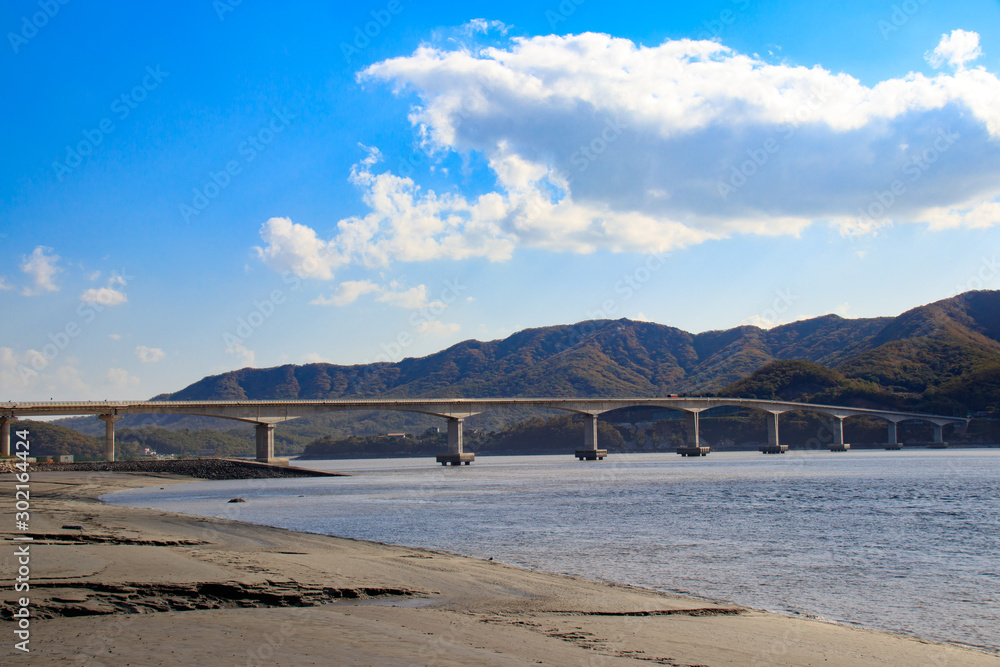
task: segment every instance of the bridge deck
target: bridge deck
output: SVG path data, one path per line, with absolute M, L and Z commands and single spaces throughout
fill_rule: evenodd
M 698 420 L 699 413 L 721 407 L 752 408 L 770 413 L 768 424 L 768 444 L 778 448 L 778 415 L 792 411 L 809 411 L 822 413 L 834 418 L 832 445 L 843 445 L 843 419 L 854 416 L 866 416 L 882 419 L 889 423 L 889 443 L 896 444 L 896 423 L 908 420 L 926 421 L 934 425 L 934 442 L 942 442 L 942 427 L 948 424 L 968 424 L 968 419 L 939 415 L 756 399 L 713 397 L 551 398 L 466 398 L 307 400 L 131 401 L 58 401 L 0 403 L 0 454 L 10 454 L 9 426 L 17 417 L 95 415 L 106 422 L 106 458 L 114 461 L 114 421 L 128 415 L 147 414 L 172 414 L 216 417 L 257 423 L 257 460 L 273 459 L 273 425 L 292 419 L 346 410 L 394 410 L 421 413 L 449 419 L 447 456 L 465 462 L 462 441 L 462 420 L 489 410 L 517 408 L 544 408 L 567 411 L 589 416 L 584 438 L 584 460 L 600 460 L 604 456 L 598 456 L 596 420 L 598 415 L 612 410 L 634 407 L 656 407 L 686 412 L 688 417 L 688 448 L 700 448 Z

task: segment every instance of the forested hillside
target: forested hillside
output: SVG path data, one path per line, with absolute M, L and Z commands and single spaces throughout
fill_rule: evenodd
M 599 320 L 524 330 L 498 341 L 465 341 L 429 356 L 386 363 L 347 366 L 323 363 L 258 369 L 246 368 L 202 379 L 177 392 L 157 397 L 162 400 L 268 399 L 330 399 L 368 397 L 610 396 L 614 397 L 718 394 L 912 410 L 962 416 L 1000 407 L 1000 291 L 976 291 L 919 307 L 895 317 L 847 319 L 832 314 L 764 330 L 750 326 L 693 334 L 665 325 L 627 320 Z M 441 421 L 432 417 L 404 413 L 358 412 L 295 420 L 276 429 L 280 447 L 291 453 L 320 437 L 372 436 L 394 431 L 419 433 Z M 213 429 L 227 431 L 243 428 L 229 421 L 192 417 L 127 417 L 118 428 Z M 540 414 L 511 411 L 479 415 L 469 420 L 469 425 L 491 431 Z M 100 435 L 104 425 L 92 417 L 60 421 L 87 434 Z

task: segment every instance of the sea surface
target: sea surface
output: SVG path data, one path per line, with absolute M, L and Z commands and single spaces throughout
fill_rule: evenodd
M 447 551 L 557 573 L 566 573 L 903 633 L 1000 652 L 1000 449 L 913 450 L 898 451 L 800 452 L 766 456 L 755 452 L 714 453 L 702 458 L 684 458 L 671 454 L 613 455 L 602 462 L 581 462 L 567 456 L 480 457 L 470 466 L 442 467 L 426 459 L 307 461 L 302 466 L 353 473 L 348 477 L 224 481 L 129 490 L 104 497 L 111 503 L 234 519 L 298 530 Z M 226 503 L 237 495 L 247 503 Z

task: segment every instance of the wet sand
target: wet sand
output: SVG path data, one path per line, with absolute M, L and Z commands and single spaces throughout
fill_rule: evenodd
M 191 477 L 92 472 L 35 472 L 31 477 L 30 590 L 27 594 L 12 590 L 18 566 L 12 537 L 26 534 L 15 530 L 13 475 L 0 475 L 2 551 L 0 557 L 3 610 L 1 664 L 172 665 L 176 664 L 387 665 L 811 665 L 1000 665 L 1000 657 L 952 645 L 646 590 L 527 570 L 443 553 L 302 533 L 226 520 L 106 505 L 97 497 L 124 488 L 192 482 Z M 30 599 L 30 654 L 14 649 L 14 601 L 26 594 Z

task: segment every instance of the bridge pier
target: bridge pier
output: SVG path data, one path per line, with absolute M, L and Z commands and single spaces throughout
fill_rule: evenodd
M 598 449 L 598 416 L 594 414 L 586 414 L 584 417 L 584 444 L 583 449 L 576 450 L 575 455 L 579 460 L 603 460 L 607 455 L 607 450 Z
M 699 411 L 689 411 L 686 415 L 686 445 L 676 449 L 676 452 L 682 456 L 706 456 L 710 451 L 710 447 L 700 445 L 699 422 Z
M 893 421 L 889 421 L 887 429 L 887 442 L 885 446 L 885 450 L 902 450 L 902 444 L 898 442 L 898 433 L 897 422 Z
M 832 452 L 837 452 L 848 451 L 850 448 L 850 444 L 844 442 L 843 431 L 843 425 L 844 417 L 836 416 L 831 428 L 833 435 L 833 441 L 828 448 Z
M 122 418 L 123 416 L 108 414 L 98 416 L 99 419 L 105 422 L 106 431 L 105 436 L 105 460 L 111 462 L 115 461 L 115 447 L 114 422 Z
M 269 463 L 273 461 L 274 457 L 274 431 L 275 425 L 272 423 L 257 423 L 255 427 L 256 437 L 256 459 L 258 462 Z
M 457 417 L 448 417 L 447 436 L 448 452 L 437 456 L 435 460 L 443 465 L 449 464 L 456 466 L 464 464 L 469 465 L 475 458 L 474 453 L 464 453 L 463 423 L 463 418 Z
M 10 423 L 16 420 L 16 417 L 0 417 L 0 454 L 4 457 L 10 456 Z
M 768 412 L 766 418 L 768 437 L 768 441 L 766 445 L 762 445 L 759 449 L 762 453 L 769 454 L 781 454 L 788 451 L 788 445 L 781 445 L 779 442 L 779 432 L 778 421 L 779 413 Z
M 943 424 L 939 423 L 933 423 L 933 437 L 929 448 L 939 449 L 948 447 L 943 438 Z

